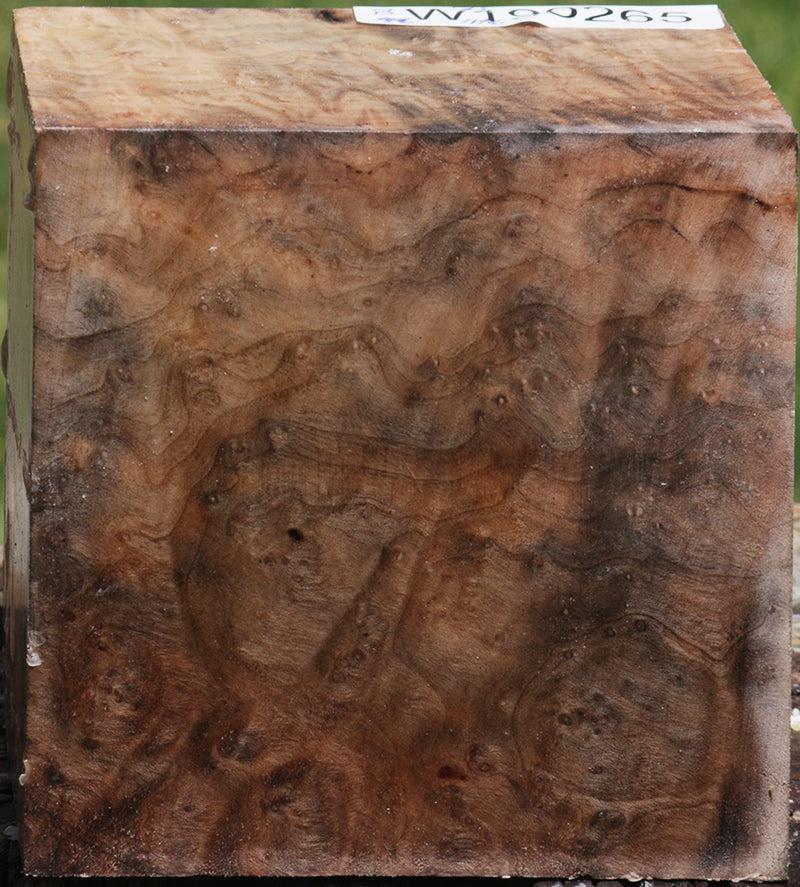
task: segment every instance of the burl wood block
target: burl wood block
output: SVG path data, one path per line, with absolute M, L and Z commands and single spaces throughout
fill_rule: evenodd
M 11 83 L 13 164 L 6 579 L 18 804 L 26 872 L 44 875 L 228 874 L 782 877 L 786 863 L 797 135 L 731 30 L 454 29 L 358 25 L 349 11 L 48 9 L 18 11 Z

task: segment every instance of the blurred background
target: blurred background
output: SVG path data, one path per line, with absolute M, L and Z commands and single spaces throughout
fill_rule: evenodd
M 719 5 L 728 21 L 793 120 L 796 127 L 800 125 L 800 24 L 798 0 L 721 0 Z M 0 68 L 4 75 L 7 68 L 12 22 L 12 10 L 21 6 L 162 6 L 195 7 L 199 6 L 230 7 L 301 6 L 309 7 L 350 5 L 342 3 L 326 4 L 320 0 L 301 0 L 297 2 L 257 2 L 214 0 L 210 2 L 149 2 L 145 0 L 117 3 L 76 0 L 52 3 L 35 2 L 25 3 L 0 0 Z M 0 339 L 5 331 L 6 313 L 6 259 L 8 190 L 8 140 L 7 135 L 8 111 L 3 102 L 0 111 L 0 223 Z M 0 446 L 5 443 L 5 385 L 0 383 Z M 795 444 L 795 501 L 800 501 L 800 446 Z M 645 0 L 645 5 L 679 5 L 681 0 L 674 4 L 666 4 Z M 457 5 L 454 0 L 446 0 L 447 5 Z M 541 5 L 543 0 L 534 0 L 533 5 Z M 376 5 L 399 5 L 398 2 Z

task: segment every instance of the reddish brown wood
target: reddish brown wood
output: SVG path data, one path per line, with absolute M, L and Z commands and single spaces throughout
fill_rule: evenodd
M 12 596 L 23 850 L 31 874 L 514 874 L 532 876 L 778 877 L 785 869 L 796 169 L 795 133 L 729 31 L 604 37 L 512 29 L 500 34 L 398 31 L 294 13 L 27 10 L 18 15 L 15 126 L 32 134 L 33 152 L 17 141 L 10 382 L 16 445 L 10 450 L 8 587 Z M 517 54 L 535 73 L 539 49 L 581 78 L 595 108 L 555 106 L 555 89 L 526 108 L 501 52 Z M 251 117 L 209 81 L 209 99 L 186 114 L 197 71 L 229 69 L 212 35 L 240 40 L 255 85 Z M 296 92 L 320 83 L 317 104 L 289 103 L 256 59 L 248 29 L 314 62 Z M 603 63 L 624 48 L 620 65 L 651 74 L 661 47 L 676 64 L 652 115 L 646 78 L 617 87 L 601 77 Z M 443 52 L 479 54 L 468 116 L 457 111 L 444 84 Z M 174 16 L 198 60 L 169 90 L 158 69 Z M 395 41 L 411 41 L 425 89 L 392 83 Z M 327 81 L 324 49 L 333 42 L 352 59 L 355 97 Z M 722 100 L 721 73 L 695 52 L 710 50 L 739 91 Z M 131 103 L 146 69 L 154 102 Z M 602 116 L 635 95 L 643 111 Z M 58 64 L 76 72 L 57 83 L 49 73 Z M 33 324 L 33 357 L 19 344 Z

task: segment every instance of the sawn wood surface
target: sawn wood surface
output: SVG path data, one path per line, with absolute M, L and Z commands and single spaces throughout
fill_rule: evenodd
M 123 10 L 25 10 L 16 21 L 21 56 L 12 79 L 16 158 L 9 374 L 11 421 L 7 568 L 23 854 L 30 874 L 406 874 L 780 878 L 786 860 L 796 177 L 796 136 L 729 32 L 643 37 L 618 63 L 648 73 L 648 47 L 665 47 L 687 65 L 652 96 L 648 80 L 608 82 L 597 73 L 621 43 L 526 29 L 495 35 L 402 34 L 300 12 L 244 16 L 239 40 L 253 54 L 245 23 L 264 20 L 286 40 L 275 78 L 304 51 L 338 66 L 346 29 L 354 93 L 310 68 L 295 93 L 261 87 L 248 113 L 234 88 L 225 116 L 218 96 L 231 57 L 203 47 L 210 24 L 227 36 L 235 14 Z M 542 76 L 542 100 L 525 110 L 518 90 L 500 101 L 478 68 L 470 108 L 448 93 L 441 53 L 481 47 L 480 66 L 513 44 Z M 196 106 L 194 66 L 160 94 L 167 15 L 189 30 L 199 72 L 221 67 Z M 395 77 L 397 41 L 436 48 L 421 90 Z M 564 90 L 545 76 L 562 49 L 568 75 L 578 79 L 586 50 L 586 105 L 556 105 Z M 636 114 L 606 114 L 596 100 L 607 92 L 609 109 L 636 94 Z M 683 76 L 708 84 L 703 97 L 681 85 Z M 46 73 L 65 60 L 72 74 L 57 81 Z M 135 103 L 146 70 L 154 95 Z M 141 42 L 116 43 L 145 21 Z M 719 66 L 690 60 L 709 46 Z M 394 89 L 413 103 L 403 114 Z

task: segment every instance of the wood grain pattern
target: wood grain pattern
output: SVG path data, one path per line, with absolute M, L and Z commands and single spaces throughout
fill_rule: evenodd
M 453 874 L 551 876 L 780 877 L 785 865 L 788 753 L 787 729 L 796 178 L 795 136 L 789 132 L 620 133 L 358 132 L 349 133 L 37 127 L 33 168 L 33 237 L 19 240 L 33 257 L 33 431 L 25 509 L 8 517 L 31 535 L 29 576 L 10 566 L 9 593 L 27 608 L 22 835 L 27 871 L 42 874 Z
M 35 8 L 16 10 L 17 38 L 25 58 L 25 75 L 38 125 L 52 127 L 274 130 L 504 132 L 570 131 L 659 132 L 791 130 L 791 123 L 730 28 L 706 31 L 570 31 L 525 25 L 493 30 L 358 26 L 349 10 Z

